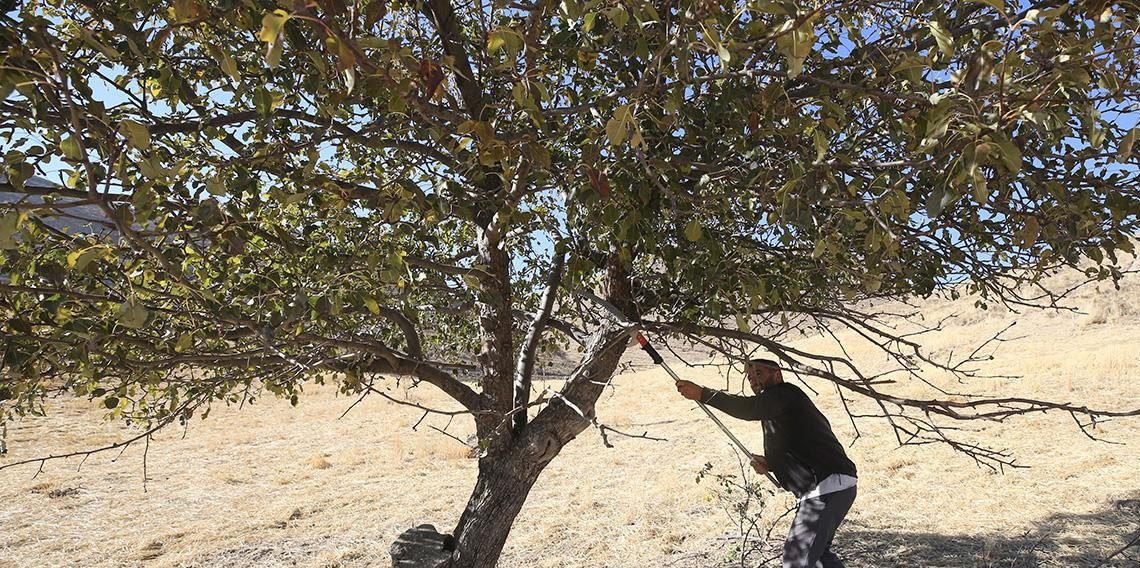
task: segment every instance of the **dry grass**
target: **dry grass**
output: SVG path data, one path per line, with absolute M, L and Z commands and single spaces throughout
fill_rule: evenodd
M 473 484 L 476 465 L 465 446 L 426 427 L 446 427 L 447 420 L 430 417 L 414 432 L 419 412 L 370 397 L 340 420 L 336 419 L 353 402 L 326 388 L 312 388 L 297 409 L 279 401 L 261 401 L 240 411 L 220 408 L 209 420 L 162 433 L 149 450 L 146 492 L 142 482 L 142 447 L 131 447 L 117 461 L 105 453 L 93 457 L 77 471 L 78 461 L 50 463 L 34 478 L 35 466 L 0 471 L 0 567 L 87 566 L 110 567 L 387 566 L 387 547 L 402 530 L 425 521 L 444 529 L 454 525 Z M 942 447 L 898 447 L 884 424 L 864 420 L 850 453 L 860 467 L 860 496 L 836 544 L 855 566 L 898 567 L 1091 566 L 1140 527 L 1139 419 L 1101 425 L 1100 434 L 1128 445 L 1093 443 L 1076 430 L 1068 416 L 1023 416 L 1003 424 L 975 424 L 965 436 L 1012 450 L 1026 468 L 995 475 Z M 598 408 L 602 423 L 667 438 L 668 442 L 615 438 L 616 449 L 605 449 L 594 432 L 586 431 L 545 472 L 516 523 L 502 563 L 507 567 L 666 565 L 681 568 L 722 565 L 730 556 L 732 524 L 715 502 L 709 482 L 695 483 L 696 473 L 709 461 L 717 472 L 734 472 L 737 460 L 713 426 L 674 392 L 659 370 L 645 367 L 620 376 Z M 961 352 L 1016 319 L 1013 334 L 1025 337 L 1002 345 L 988 372 L 1021 375 L 1019 380 L 978 380 L 968 390 L 1042 397 L 1110 408 L 1140 408 L 1140 285 L 1127 281 L 1121 291 L 1087 288 L 1074 298 L 1084 313 L 975 312 L 968 302 L 931 301 L 923 310 L 930 322 L 958 312 L 946 330 L 926 341 L 935 353 Z M 128 434 L 124 425 L 100 423 L 101 412 L 80 400 L 59 401 L 49 418 L 26 420 L 9 428 L 10 460 L 97 446 Z M 855 435 L 833 390 L 815 381 L 815 398 L 845 441 Z M 869 369 L 886 364 L 870 347 L 841 334 L 849 353 Z M 728 423 L 749 446 L 762 447 L 758 427 L 728 419 Z M 725 378 L 706 368 L 688 371 L 674 368 L 708 385 L 724 386 Z M 425 403 L 445 405 L 442 397 L 424 387 L 409 395 Z M 473 431 L 468 421 L 456 419 L 448 430 L 462 440 Z M 835 349 L 821 338 L 807 338 L 799 346 L 825 350 Z M 1136 552 L 1113 566 L 1140 566 Z M 900 387 L 900 393 L 921 394 L 919 387 Z M 643 365 L 639 351 L 630 358 Z

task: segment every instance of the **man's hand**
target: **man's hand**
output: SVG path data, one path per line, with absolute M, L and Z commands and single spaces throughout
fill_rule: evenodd
M 678 391 L 681 395 L 690 400 L 699 401 L 702 393 L 702 387 L 692 382 L 684 380 L 679 380 L 675 383 Z
M 767 461 L 765 457 L 761 455 L 757 455 L 753 454 L 750 464 L 758 474 L 767 474 L 769 470 Z

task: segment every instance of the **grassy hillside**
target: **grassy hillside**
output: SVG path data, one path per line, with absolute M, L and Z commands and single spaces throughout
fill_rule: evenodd
M 429 417 L 413 430 L 422 413 L 370 396 L 338 420 L 353 401 L 314 387 L 296 408 L 270 399 L 241 410 L 220 408 L 207 420 L 162 432 L 150 446 L 144 492 L 142 446 L 132 446 L 117 461 L 111 453 L 94 455 L 78 471 L 79 461 L 49 462 L 37 477 L 35 465 L 0 471 L 0 566 L 290 567 L 387 566 L 387 548 L 400 531 L 424 521 L 445 530 L 454 524 L 473 484 L 476 465 L 462 445 L 432 429 L 448 427 L 445 418 Z M 1010 449 L 1025 468 L 995 474 L 942 446 L 899 447 L 883 422 L 858 421 L 861 435 L 849 451 L 860 468 L 860 495 L 836 546 L 852 567 L 1092 566 L 1140 531 L 1140 418 L 1101 425 L 1097 434 L 1124 445 L 1090 442 L 1065 414 L 1018 417 L 1003 424 L 972 424 L 962 437 Z M 509 567 L 705 567 L 732 564 L 737 528 L 722 508 L 713 481 L 695 479 L 706 462 L 722 475 L 740 471 L 732 451 L 712 424 L 637 352 L 630 351 L 632 370 L 620 375 L 600 405 L 599 420 L 621 429 L 668 439 L 662 441 L 613 437 L 614 449 L 605 448 L 595 431 L 584 432 L 544 473 L 514 528 L 502 565 Z M 931 300 L 921 307 L 928 322 L 959 314 L 926 343 L 938 355 L 967 350 L 1010 323 L 1017 322 L 984 371 L 1019 379 L 986 379 L 953 388 L 978 393 L 1029 396 L 1117 409 L 1140 407 L 1140 282 L 1124 281 L 1122 289 L 1084 287 L 1071 301 L 1082 313 L 978 312 L 969 301 Z M 85 401 L 57 402 L 52 415 L 10 425 L 6 461 L 97 446 L 127 435 L 124 425 L 100 423 L 101 412 Z M 841 440 L 853 440 L 854 431 L 833 388 L 812 380 L 816 402 L 830 418 Z M 677 371 L 709 386 L 740 385 L 740 375 L 724 376 L 714 367 L 686 368 L 674 361 Z M 870 346 L 840 333 L 848 353 L 869 370 L 886 365 Z M 446 406 L 430 386 L 409 391 L 388 381 L 395 396 Z M 725 419 L 744 441 L 759 450 L 762 439 L 757 425 Z M 1140 566 L 1140 550 L 1133 549 L 1107 566 Z M 830 338 L 801 339 L 798 346 L 835 351 Z M 466 420 L 456 418 L 447 431 L 463 439 L 473 430 Z M 791 501 L 768 494 L 766 511 L 775 516 Z M 920 394 L 919 387 L 899 386 L 901 393 Z

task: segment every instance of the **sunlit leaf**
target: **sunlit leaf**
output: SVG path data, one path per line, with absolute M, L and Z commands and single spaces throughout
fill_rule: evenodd
M 124 120 L 120 124 L 120 129 L 127 137 L 129 146 L 139 150 L 144 150 L 150 147 L 151 143 L 151 138 L 149 128 L 143 124 L 129 119 Z
M 684 231 L 684 235 L 687 240 L 691 242 L 698 242 L 702 240 L 704 232 L 700 221 L 696 219 L 692 219 L 687 224 Z
M 931 19 L 928 23 L 928 27 L 940 50 L 948 58 L 953 56 L 955 51 L 954 43 L 954 39 L 951 33 L 945 28 L 941 22 Z
M 105 257 L 111 253 L 111 248 L 104 245 L 93 245 L 68 254 L 66 259 L 68 268 L 74 269 L 78 271 L 84 271 L 91 262 Z
M 1125 162 L 1131 157 L 1134 145 L 1137 138 L 1137 133 L 1139 129 L 1134 127 L 1122 138 L 1118 146 L 1117 153 L 1117 160 L 1120 162 Z
M 232 81 L 237 82 L 241 80 L 241 76 L 238 70 L 237 64 L 233 57 L 224 51 L 219 50 L 219 63 L 221 68 L 226 75 L 230 77 Z
M 786 58 L 789 78 L 795 78 L 801 74 L 804 62 L 810 53 L 816 40 L 813 22 L 818 14 L 798 24 L 794 18 L 787 21 L 776 32 L 778 36 L 776 42 L 777 48 Z
M 262 19 L 262 27 L 258 34 L 258 39 L 263 42 L 270 44 L 278 42 L 281 31 L 286 22 L 290 19 L 290 15 L 283 10 L 277 9 L 264 15 Z

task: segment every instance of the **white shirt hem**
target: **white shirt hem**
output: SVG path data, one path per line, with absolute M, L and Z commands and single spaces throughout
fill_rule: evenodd
M 797 502 L 801 503 L 807 499 L 822 497 L 821 496 L 851 488 L 856 486 L 857 481 L 856 477 L 844 474 L 837 473 L 830 475 L 824 479 L 814 488 L 797 499 Z

